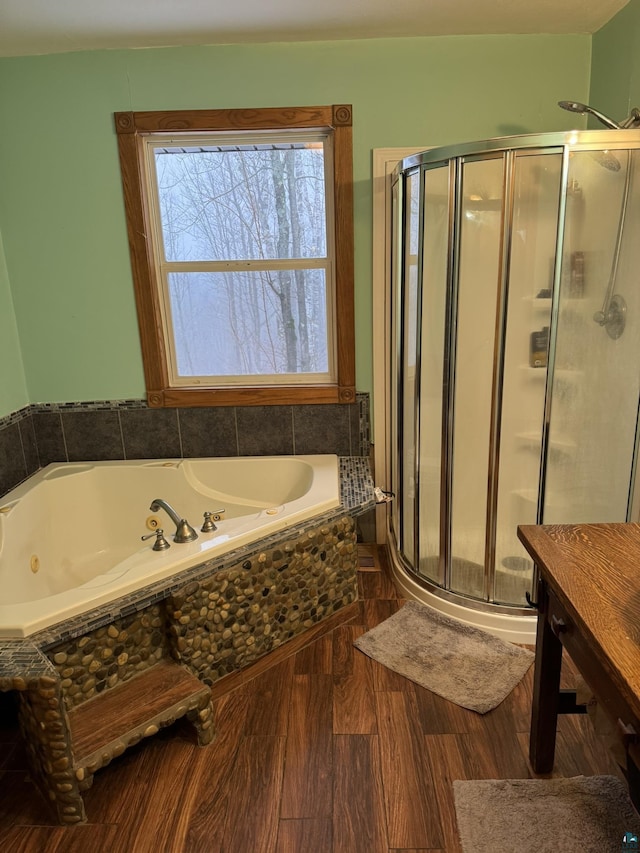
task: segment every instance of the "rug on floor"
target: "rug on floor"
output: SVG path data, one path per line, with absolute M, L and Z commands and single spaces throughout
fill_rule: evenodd
M 455 810 L 463 853 L 557 853 L 561 851 L 587 853 L 620 853 L 624 850 L 638 849 L 633 842 L 640 832 L 640 817 L 631 804 L 625 783 L 613 776 L 579 777 L 573 778 L 510 780 L 454 781 Z
M 421 603 L 410 601 L 392 616 L 357 639 L 354 645 L 370 657 L 442 697 L 464 707 L 483 714 L 499 705 L 524 676 L 534 659 L 533 652 L 497 638 L 481 630 L 444 615 Z

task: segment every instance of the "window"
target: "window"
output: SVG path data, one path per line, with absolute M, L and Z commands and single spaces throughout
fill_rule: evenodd
M 351 162 L 351 107 L 343 106 L 241 110 L 115 113 L 126 213 L 148 399 L 150 406 L 231 405 L 352 402 L 355 398 L 354 382 L 352 169 Z

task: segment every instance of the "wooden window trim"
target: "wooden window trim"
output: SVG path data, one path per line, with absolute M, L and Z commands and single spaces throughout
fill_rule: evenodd
M 129 244 L 148 403 L 152 407 L 231 405 L 285 405 L 309 403 L 342 403 L 355 402 L 355 342 L 354 325 L 352 115 L 350 104 L 315 107 L 179 111 L 117 112 L 114 116 L 118 143 Z M 142 139 L 146 134 L 213 131 L 284 130 L 292 128 L 330 129 L 333 136 L 334 168 L 334 201 L 336 288 L 335 320 L 337 379 L 335 384 L 214 387 L 170 387 L 167 355 L 163 336 L 161 312 L 152 248 L 147 237 L 150 231 L 147 215 L 147 200 L 142 168 Z

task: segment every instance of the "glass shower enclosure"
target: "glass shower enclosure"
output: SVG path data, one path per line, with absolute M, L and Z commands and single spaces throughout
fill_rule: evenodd
M 438 597 L 501 613 L 527 612 L 535 568 L 517 538 L 518 524 L 626 521 L 633 518 L 640 390 L 640 131 L 606 130 L 513 137 L 427 151 L 403 161 L 395 171 L 393 189 L 390 468 L 394 500 L 388 525 L 393 559 L 417 582 Z

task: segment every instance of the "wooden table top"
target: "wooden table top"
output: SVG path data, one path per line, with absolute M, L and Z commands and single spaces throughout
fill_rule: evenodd
M 640 524 L 623 523 L 607 524 L 542 525 L 523 525 L 518 528 L 518 535 L 538 566 L 542 576 L 565 609 L 593 653 L 607 670 L 614 685 L 636 718 L 640 722 Z

